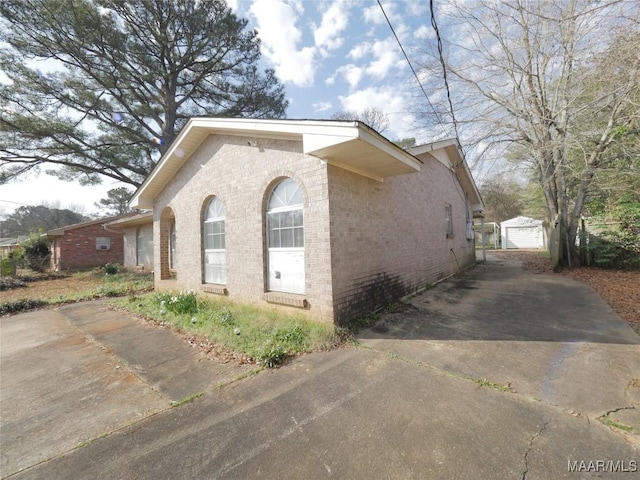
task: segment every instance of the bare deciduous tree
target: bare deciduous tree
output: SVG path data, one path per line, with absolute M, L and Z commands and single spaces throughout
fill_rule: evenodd
M 443 57 L 449 77 L 449 86 L 463 141 L 491 147 L 484 163 L 485 168 L 511 148 L 517 148 L 521 156 L 534 171 L 544 193 L 548 218 L 561 232 L 561 259 L 577 261 L 574 245 L 579 220 L 597 174 L 609 163 L 618 160 L 618 145 L 625 143 L 631 151 L 638 152 L 638 127 L 640 120 L 640 83 L 638 73 L 640 62 L 640 8 L 636 2 L 571 0 L 533 2 L 525 0 L 473 0 L 446 5 L 446 10 L 436 13 L 443 45 Z
M 333 120 L 342 120 L 353 121 L 358 120 L 368 125 L 379 133 L 383 133 L 389 126 L 389 120 L 387 114 L 377 107 L 369 107 L 359 112 L 349 111 L 342 111 L 334 113 L 330 118 Z

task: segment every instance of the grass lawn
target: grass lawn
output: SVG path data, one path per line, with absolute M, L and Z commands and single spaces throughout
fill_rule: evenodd
M 107 275 L 103 269 L 68 274 L 56 273 L 36 273 L 29 271 L 19 271 L 17 276 L 0 278 L 0 316 L 50 306 L 98 298 L 117 297 L 112 303 L 118 307 L 138 315 L 160 326 L 169 326 L 198 346 L 209 346 L 213 355 L 224 361 L 231 360 L 255 362 L 267 367 L 277 366 L 287 357 L 307 352 L 330 349 L 344 342 L 349 335 L 331 324 L 308 320 L 303 314 L 295 315 L 284 313 L 280 310 L 235 303 L 222 299 L 216 301 L 199 297 L 192 292 L 174 293 L 153 293 L 153 278 L 151 274 L 123 272 Z
M 191 292 L 172 293 L 168 292 L 161 292 L 123 298 L 114 302 L 117 306 L 150 319 L 163 325 L 168 325 L 182 333 L 192 334 L 215 344 L 221 344 L 266 367 L 272 367 L 281 363 L 286 357 L 303 353 L 333 348 L 343 342 L 345 334 L 339 330 L 332 324 L 309 320 L 303 315 L 288 314 L 279 310 L 252 305 L 236 303 L 223 299 L 216 300 L 202 298 Z

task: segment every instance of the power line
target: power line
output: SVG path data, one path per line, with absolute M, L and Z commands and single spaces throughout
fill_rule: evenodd
M 442 41 L 435 16 L 434 5 L 434 1 L 430 0 L 431 24 L 437 37 L 437 46 L 440 63 L 441 63 L 443 72 L 443 78 L 445 86 L 453 124 L 455 135 L 459 145 L 461 146 L 459 133 L 458 130 L 458 123 L 456 119 L 451 97 L 450 89 L 448 81 L 446 64 L 444 60 Z M 464 151 L 460 148 L 463 158 L 461 163 L 466 161 Z
M 439 123 L 442 124 L 442 121 L 438 113 L 431 102 L 414 68 L 411 63 L 407 54 L 390 21 L 382 5 L 380 0 L 376 0 L 387 22 L 389 27 L 393 34 L 408 64 L 415 78 L 431 109 L 435 115 Z

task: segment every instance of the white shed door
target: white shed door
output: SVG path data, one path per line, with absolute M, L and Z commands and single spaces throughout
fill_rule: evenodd
M 529 248 L 536 249 L 542 247 L 541 230 L 539 226 L 516 226 L 512 227 L 506 227 L 506 248 L 521 249 Z

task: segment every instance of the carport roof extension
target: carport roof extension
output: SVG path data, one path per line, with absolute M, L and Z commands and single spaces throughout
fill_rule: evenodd
M 287 140 L 302 141 L 304 153 L 315 156 L 326 162 L 382 182 L 386 177 L 420 171 L 421 161 L 411 154 L 397 146 L 370 127 L 359 121 L 297 120 L 220 118 L 191 118 L 181 132 L 162 157 L 154 169 L 133 196 L 130 202 L 132 208 L 152 208 L 154 199 L 207 137 L 211 134 L 233 135 L 256 138 L 255 142 L 249 140 L 249 146 L 257 147 L 259 138 L 271 138 Z

